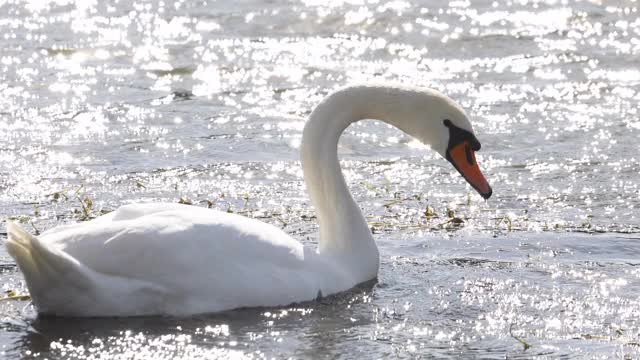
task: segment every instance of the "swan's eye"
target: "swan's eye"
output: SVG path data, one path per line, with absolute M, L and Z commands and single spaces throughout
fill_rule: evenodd
M 453 124 L 449 119 L 444 119 L 443 123 L 449 130 L 449 144 L 448 148 L 450 149 L 459 144 L 466 143 L 466 146 L 470 146 L 470 149 L 474 151 L 480 151 L 481 146 L 474 134 Z
M 476 152 L 480 150 L 481 149 L 481 145 L 480 143 L 475 136 L 472 136 L 471 140 L 471 146 L 472 150 L 476 151 Z

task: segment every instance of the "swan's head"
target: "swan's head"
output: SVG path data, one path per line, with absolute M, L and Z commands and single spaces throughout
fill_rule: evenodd
M 302 150 L 303 161 L 310 164 L 317 151 L 310 143 L 328 144 L 321 134 L 328 133 L 337 139 L 342 131 L 353 122 L 363 119 L 378 119 L 393 125 L 426 144 L 439 153 L 453 165 L 474 189 L 487 200 L 492 194 L 492 190 L 476 162 L 475 152 L 481 149 L 480 143 L 474 134 L 470 121 L 462 108 L 451 99 L 435 90 L 394 85 L 357 85 L 344 88 L 327 97 L 311 114 L 311 119 L 305 127 Z M 332 148 L 335 143 L 329 143 Z
M 417 92 L 413 98 L 412 108 L 420 110 L 412 112 L 404 122 L 409 133 L 431 147 L 451 163 L 465 179 L 483 198 L 488 199 L 492 194 L 492 190 L 480 169 L 475 157 L 475 152 L 480 151 L 481 145 L 475 135 L 471 124 L 464 110 L 455 102 L 441 93 L 431 90 L 422 90 Z

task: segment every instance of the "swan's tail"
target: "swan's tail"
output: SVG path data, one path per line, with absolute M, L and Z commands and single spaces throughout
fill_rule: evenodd
M 86 286 L 88 282 L 85 273 L 76 260 L 64 252 L 48 246 L 13 222 L 7 221 L 8 240 L 6 246 L 9 253 L 16 261 L 24 275 L 33 301 L 40 310 L 45 310 L 51 302 L 62 299 L 51 299 L 49 290 L 64 283 L 70 282 L 79 287 Z
M 36 257 L 33 254 L 35 248 L 39 247 L 39 242 L 36 237 L 32 236 L 20 227 L 11 221 L 7 221 L 7 227 L 8 239 L 6 246 L 9 253 L 16 261 L 21 270 L 26 274 L 35 275 L 39 273 Z

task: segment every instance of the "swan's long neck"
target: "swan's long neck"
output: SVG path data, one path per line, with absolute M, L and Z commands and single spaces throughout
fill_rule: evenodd
M 304 129 L 301 151 L 305 182 L 317 215 L 320 227 L 319 253 L 337 257 L 349 264 L 350 270 L 363 281 L 373 278 L 377 275 L 379 258 L 379 254 L 366 221 L 347 188 L 337 157 L 337 145 L 342 132 L 352 123 L 362 119 L 377 119 L 407 130 L 402 121 L 396 123 L 395 119 L 407 118 L 401 115 L 407 111 L 406 92 L 401 90 L 371 87 L 352 87 L 337 92 L 325 99 L 313 112 Z

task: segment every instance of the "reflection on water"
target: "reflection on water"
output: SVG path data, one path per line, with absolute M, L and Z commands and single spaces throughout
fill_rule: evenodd
M 637 1 L 438 1 L 432 2 L 291 1 L 287 2 L 41 1 L 0 0 L 0 216 L 15 218 L 35 233 L 63 223 L 89 219 L 128 202 L 154 200 L 178 201 L 240 213 L 275 224 L 311 246 L 317 241 L 315 218 L 305 193 L 297 152 L 305 119 L 314 105 L 335 88 L 354 82 L 391 81 L 437 88 L 460 102 L 467 109 L 484 149 L 477 156 L 496 193 L 485 204 L 444 161 L 400 132 L 374 121 L 358 123 L 346 130 L 340 145 L 345 176 L 380 245 L 383 264 L 379 284 L 341 297 L 292 309 L 263 309 L 186 319 L 162 318 L 95 320 L 37 319 L 27 303 L 2 301 L 1 350 L 9 357 L 112 357 L 118 354 L 142 354 L 146 357 L 383 357 L 421 354 L 488 357 L 577 356 L 638 356 L 638 241 L 640 230 L 640 158 L 638 154 L 640 77 L 636 62 L 640 52 L 640 24 Z M 0 250 L 3 289 L 25 289 L 21 276 L 4 250 Z

